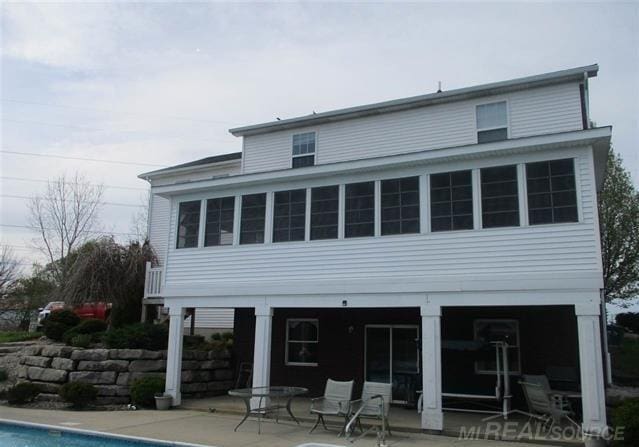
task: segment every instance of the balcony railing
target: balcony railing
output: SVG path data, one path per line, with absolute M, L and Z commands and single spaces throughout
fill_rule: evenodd
M 162 271 L 164 270 L 160 267 L 152 267 L 150 262 L 146 263 L 145 285 L 144 294 L 144 298 L 154 298 L 161 297 Z

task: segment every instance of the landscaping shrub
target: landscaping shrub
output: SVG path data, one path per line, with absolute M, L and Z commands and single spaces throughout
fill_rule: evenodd
M 145 378 L 141 378 L 134 381 L 130 388 L 131 400 L 134 404 L 146 407 L 155 407 L 155 395 L 163 393 L 165 385 L 165 380 L 160 377 L 147 377 Z
M 204 343 L 204 337 L 199 335 L 184 335 L 183 340 L 183 342 L 184 348 L 189 349 L 194 349 L 200 346 Z
M 59 389 L 58 393 L 63 400 L 72 404 L 73 407 L 77 408 L 81 408 L 92 402 L 96 399 L 98 392 L 97 388 L 91 384 L 83 382 L 70 382 L 65 384 Z M 81 335 L 87 335 L 86 333 Z
M 138 349 L 159 350 L 166 349 L 168 342 L 168 328 L 164 325 L 157 325 L 145 323 L 139 323 L 127 326 L 110 330 L 105 333 L 103 340 L 107 347 L 113 349 Z
M 630 447 L 639 445 L 639 399 L 635 398 L 625 400 L 622 404 L 613 411 L 613 416 L 612 421 L 615 428 L 619 428 L 623 427 L 623 440 L 615 440 L 612 445 L 619 446 L 626 446 Z
M 55 341 L 62 341 L 65 332 L 76 326 L 80 323 L 80 319 L 74 312 L 67 310 L 59 310 L 51 313 L 44 322 L 43 327 L 44 332 L 47 337 Z
M 107 324 L 103 320 L 95 319 L 87 319 L 81 321 L 78 325 L 70 329 L 64 333 L 63 337 L 63 341 L 68 344 L 71 344 L 71 340 L 78 335 L 83 334 L 92 334 L 91 341 L 98 341 L 101 337 L 101 333 L 107 330 Z
M 626 313 L 621 313 L 616 316 L 616 323 L 621 326 L 635 333 L 639 333 L 639 313 L 628 312 Z
M 232 348 L 233 344 L 233 332 L 224 332 L 222 333 L 215 333 L 211 335 L 211 340 L 209 348 L 213 350 L 221 350 L 228 349 Z
M 33 383 L 27 382 L 23 382 L 17 384 L 11 388 L 7 392 L 7 399 L 10 404 L 22 404 L 32 402 L 37 396 L 41 391 L 39 386 Z
M 8 375 L 6 371 L 4 369 L 0 369 L 0 382 L 3 382 L 7 380 L 8 379 Z
M 44 325 L 43 330 L 44 334 L 50 339 L 56 341 L 62 341 L 64 335 L 70 328 L 70 327 L 62 323 L 57 322 L 53 321 L 46 321 Z
M 68 343 L 69 344 L 74 347 L 87 348 L 90 346 L 93 339 L 92 334 L 76 334 L 78 335 L 74 335 Z

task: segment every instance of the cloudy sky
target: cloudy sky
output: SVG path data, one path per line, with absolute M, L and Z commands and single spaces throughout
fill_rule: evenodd
M 46 179 L 78 171 L 107 187 L 102 215 L 103 228 L 119 233 L 130 232 L 132 217 L 143 198 L 146 183 L 135 178 L 140 172 L 211 155 L 241 150 L 241 141 L 227 133 L 230 127 L 379 101 L 433 92 L 441 79 L 444 90 L 595 63 L 600 63 L 600 75 L 591 81 L 591 111 L 598 125 L 613 125 L 613 142 L 639 184 L 638 132 L 639 100 L 639 3 L 449 4 L 289 4 L 157 3 L 135 4 L 97 3 L 18 4 L 5 2 L 2 6 L 1 159 L 1 243 L 12 245 L 26 264 L 39 257 L 28 248 L 34 235 L 27 229 L 25 199 L 41 190 Z

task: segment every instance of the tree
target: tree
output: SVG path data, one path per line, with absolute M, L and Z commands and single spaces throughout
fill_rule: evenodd
M 148 239 L 148 228 L 149 208 L 151 195 L 150 190 L 140 195 L 139 202 L 140 200 L 140 209 L 134 213 L 131 218 L 130 233 L 135 236 L 137 241 L 144 241 Z
M 5 295 L 16 280 L 19 272 L 19 263 L 10 247 L 3 245 L 0 248 L 0 296 Z
M 63 293 L 68 303 L 77 304 L 85 302 L 108 301 L 113 303 L 111 314 L 111 324 L 116 327 L 140 321 L 144 291 L 145 273 L 146 263 L 155 261 L 155 255 L 149 243 L 131 242 L 125 246 L 116 243 L 111 236 L 88 242 L 78 249 L 77 258 L 63 289 Z
M 29 206 L 29 216 L 31 225 L 36 228 L 40 236 L 37 245 L 47 257 L 53 269 L 53 274 L 56 281 L 61 286 L 65 283 L 72 265 L 69 255 L 76 248 L 88 240 L 97 230 L 99 213 L 102 203 L 104 187 L 100 185 L 91 184 L 81 175 L 77 173 L 72 177 L 62 176 L 48 182 L 44 193 L 31 199 Z
M 27 330 L 29 327 L 29 322 L 34 311 L 44 306 L 51 298 L 52 293 L 55 289 L 55 284 L 46 268 L 44 269 L 34 266 L 34 273 L 30 276 L 17 279 L 7 294 L 3 296 L 0 306 L 0 318 L 6 323 L 18 326 L 20 329 Z
M 598 203 L 600 224 L 604 281 L 604 290 L 606 302 L 614 300 L 626 300 L 636 297 L 639 293 L 639 194 L 633 185 L 630 175 L 622 164 L 622 159 L 610 148 L 606 175 Z

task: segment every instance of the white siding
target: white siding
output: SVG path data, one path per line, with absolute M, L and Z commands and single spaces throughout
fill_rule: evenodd
M 579 87 L 577 82 L 514 92 L 493 97 L 442 104 L 411 110 L 337 122 L 310 127 L 245 137 L 244 142 L 244 173 L 291 168 L 292 134 L 310 131 L 317 131 L 316 163 L 320 164 L 456 146 L 476 143 L 475 108 L 477 104 L 506 99 L 509 103 L 510 129 L 511 138 L 576 130 L 582 127 Z
M 218 308 L 196 308 L 195 313 L 195 328 L 220 329 L 232 329 L 234 325 L 234 309 Z M 184 320 L 184 327 L 189 329 L 191 322 L 191 318 L 190 316 Z
M 579 223 L 432 233 L 337 240 L 248 245 L 175 250 L 171 245 L 169 267 L 166 273 L 167 286 L 173 289 L 194 284 L 240 284 L 278 282 L 292 283 L 311 280 L 353 280 L 410 277 L 456 277 L 504 274 L 520 275 L 567 272 L 592 273 L 593 277 L 601 276 L 596 232 L 591 149 L 576 150 L 576 176 L 582 217 Z M 515 158 L 503 158 L 473 163 L 509 164 L 515 162 Z M 436 168 L 442 170 L 461 169 L 461 164 L 452 164 Z M 549 154 L 536 154 L 534 160 L 544 159 Z M 170 219 L 175 226 L 176 215 L 175 209 Z M 520 161 L 533 155 L 522 155 Z
M 149 239 L 158 259 L 159 265 L 164 266 L 167 247 L 169 238 L 170 220 L 170 200 L 153 194 L 150 212 L 150 226 Z

